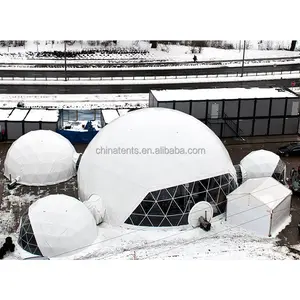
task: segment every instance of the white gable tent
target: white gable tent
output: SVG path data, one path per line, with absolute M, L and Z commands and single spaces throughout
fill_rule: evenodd
M 263 236 L 276 236 L 287 225 L 290 220 L 291 196 L 292 192 L 287 188 L 273 178 L 269 177 L 265 178 L 260 178 L 250 179 L 245 182 L 227 196 L 227 210 L 226 215 L 227 221 L 231 224 L 239 226 Z
M 76 162 L 78 155 L 72 144 L 65 138 L 59 134 L 49 130 L 35 130 L 37 131 L 32 131 L 18 138 L 10 147 L 7 153 L 4 165 L 4 175 L 9 179 L 13 180 L 19 177 L 18 183 L 31 186 L 42 186 L 55 184 L 69 180 L 72 177 L 76 174 Z
M 187 225 L 189 208 L 180 208 L 173 202 L 180 198 L 183 205 L 189 205 L 185 200 L 188 194 L 195 192 L 195 197 L 190 197 L 191 201 L 203 195 L 203 200 L 209 199 L 216 202 L 226 200 L 226 196 L 222 191 L 232 191 L 236 186 L 236 173 L 230 157 L 224 145 L 211 129 L 195 118 L 179 111 L 162 108 L 147 108 L 131 112 L 115 120 L 103 128 L 90 143 L 83 154 L 78 171 L 78 184 L 80 201 L 87 201 L 92 194 L 98 195 L 103 201 L 106 211 L 104 221 L 111 224 L 118 225 L 125 223 L 142 226 L 170 226 Z M 175 147 L 186 152 L 179 154 L 164 154 L 163 150 L 174 151 Z M 216 213 L 222 213 L 222 209 L 226 207 L 223 202 L 223 207 L 215 208 Z M 203 150 L 192 154 L 188 154 L 189 149 Z M 207 191 L 211 188 L 215 191 L 209 196 Z M 146 202 L 143 208 L 139 207 L 142 201 Z M 167 209 L 172 204 L 173 211 Z M 156 201 L 160 196 L 163 201 Z M 147 220 L 150 215 L 154 218 Z M 172 213 L 169 219 L 168 212 Z M 212 177 L 217 179 L 209 181 Z M 130 217 L 136 211 L 135 216 Z M 160 204 L 165 206 L 159 208 Z M 148 223 L 143 223 L 146 219 Z
M 270 151 L 264 150 L 260 150 L 252 151 L 241 160 L 240 164 L 243 180 L 244 181 L 248 179 L 255 178 L 268 177 L 272 177 L 274 173 L 281 174 L 285 179 L 286 175 L 286 166 L 284 162 L 280 158 L 278 155 Z
M 95 220 L 89 210 L 81 201 L 69 196 L 61 194 L 46 196 L 38 200 L 30 206 L 27 213 L 22 217 L 21 222 L 18 243 L 25 251 L 35 255 L 42 255 L 48 257 L 54 257 L 67 256 L 81 251 L 86 247 L 90 246 L 96 240 L 98 231 Z

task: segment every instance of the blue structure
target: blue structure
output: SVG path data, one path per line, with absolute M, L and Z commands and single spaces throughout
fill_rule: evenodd
M 57 130 L 57 132 L 66 138 L 73 144 L 80 143 L 84 144 L 88 144 L 94 137 L 94 136 L 99 132 L 95 130 L 91 131 L 84 131 L 84 132 L 68 130 Z

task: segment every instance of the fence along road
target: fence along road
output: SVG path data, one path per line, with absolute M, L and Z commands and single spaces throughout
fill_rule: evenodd
M 199 78 L 177 79 L 151 80 L 117 80 L 111 81 L 107 80 L 97 81 L 92 80 L 76 81 L 44 81 L 39 80 L 33 81 L 20 80 L 0 81 L 0 93 L 15 94 L 58 94 L 62 93 L 71 94 L 94 94 L 92 93 L 105 94 L 132 93 L 148 93 L 152 89 L 179 89 L 224 88 L 243 87 L 247 88 L 256 87 L 300 87 L 300 81 L 299 74 L 289 74 L 285 75 L 261 76 L 215 78 Z

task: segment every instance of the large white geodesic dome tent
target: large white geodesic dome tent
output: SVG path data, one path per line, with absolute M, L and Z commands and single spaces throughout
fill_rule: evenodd
M 22 136 L 13 143 L 9 149 L 4 164 L 4 175 L 9 179 L 14 179 L 19 178 L 18 183 L 31 186 L 41 186 L 55 184 L 69 180 L 72 177 L 76 174 L 76 158 L 78 155 L 73 146 L 68 140 L 59 134 L 49 130 L 35 130 L 37 131 L 32 131 Z
M 281 160 L 279 156 L 273 152 L 261 149 L 261 150 L 252 151 L 241 160 L 240 164 L 243 180 L 244 182 L 248 179 L 267 177 L 273 177 L 279 181 L 284 180 L 286 176 L 286 167 L 285 163 Z
M 98 195 L 102 200 L 106 209 L 104 221 L 115 225 L 126 224 L 145 226 L 175 226 L 188 224 L 188 213 L 195 203 L 202 201 L 207 201 L 211 203 L 214 209 L 214 216 L 223 213 L 226 207 L 226 195 L 236 188 L 236 179 L 235 170 L 230 157 L 222 142 L 207 126 L 190 115 L 174 110 L 162 108 L 148 108 L 134 111 L 113 121 L 97 134 L 88 146 L 82 156 L 78 171 L 78 180 L 79 196 L 82 201 L 86 201 L 92 195 Z M 186 153 L 176 154 L 162 154 L 165 149 L 176 149 L 182 149 Z M 189 149 L 198 149 L 192 154 L 188 154 Z
M 59 194 L 48 196 L 40 199 L 31 205 L 26 213 L 22 216 L 21 221 L 18 242 L 22 249 L 32 254 L 48 257 L 57 257 L 70 255 L 83 250 L 84 247 L 87 247 L 93 243 L 97 237 L 97 228 L 95 220 L 88 208 L 80 201 L 66 195 Z

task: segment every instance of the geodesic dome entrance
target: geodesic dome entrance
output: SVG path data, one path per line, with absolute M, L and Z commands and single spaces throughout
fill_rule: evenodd
M 219 176 L 172 187 L 164 189 L 150 192 L 137 207 L 125 222 L 128 224 L 144 226 L 171 226 L 188 225 L 188 216 L 191 209 L 197 202 L 206 201 L 212 205 L 215 216 L 225 212 L 227 203 L 226 196 L 234 190 L 237 186 L 233 177 L 229 174 Z
M 26 251 L 35 255 L 43 256 L 37 244 L 30 221 L 29 217 L 28 212 L 21 217 L 21 222 L 22 226 L 21 226 L 18 240 L 18 244 Z
M 40 255 L 48 257 L 53 257 L 69 255 L 77 252 L 89 246 L 93 243 L 97 236 L 98 231 L 94 217 L 85 205 L 77 199 L 66 195 L 58 194 L 44 197 L 33 203 L 21 219 L 20 229 L 18 243 L 25 251 L 35 255 Z

